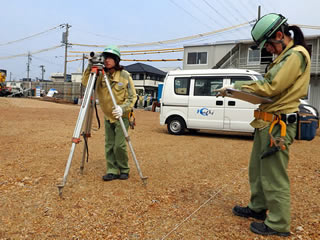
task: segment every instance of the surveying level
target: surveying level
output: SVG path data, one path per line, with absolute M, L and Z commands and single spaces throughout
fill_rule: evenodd
M 113 103 L 115 109 L 118 106 L 115 99 L 107 76 L 103 69 L 104 65 L 100 63 L 97 63 L 92 66 L 91 71 L 85 92 L 80 110 L 77 121 L 74 131 L 72 139 L 72 144 L 69 155 L 64 174 L 63 178 L 61 183 L 57 185 L 59 191 L 59 195 L 62 196 L 62 191 L 66 183 L 72 160 L 76 145 L 80 142 L 80 135 L 82 135 L 85 141 L 80 169 L 80 173 L 83 174 L 85 159 L 88 153 L 87 144 L 87 140 L 91 135 L 91 129 L 94 105 L 96 100 L 96 94 L 95 87 L 97 78 L 100 74 L 104 74 L 104 79 Z M 126 140 L 129 146 L 134 161 L 140 177 L 143 183 L 146 184 L 147 177 L 144 177 L 141 170 L 138 162 L 128 134 L 122 118 L 123 117 L 119 117 L 119 121 L 124 134 Z M 83 126 L 85 120 L 85 126 Z M 81 133 L 82 128 L 83 132 Z

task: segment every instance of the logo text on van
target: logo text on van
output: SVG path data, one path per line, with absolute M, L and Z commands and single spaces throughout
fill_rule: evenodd
M 214 115 L 214 111 L 204 107 L 205 108 L 197 109 L 197 114 L 201 114 L 203 116 Z

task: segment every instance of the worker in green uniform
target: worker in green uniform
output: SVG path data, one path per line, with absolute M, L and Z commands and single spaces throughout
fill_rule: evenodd
M 125 136 L 121 127 L 119 120 L 120 116 L 122 118 L 127 131 L 128 131 L 129 122 L 128 118 L 130 112 L 133 107 L 136 100 L 136 93 L 133 81 L 129 73 L 119 64 L 120 60 L 120 49 L 116 46 L 111 45 L 104 49 L 102 54 L 104 58 L 104 71 L 107 75 L 113 94 L 117 104 L 117 108 L 114 108 L 113 103 L 103 76 L 102 74 L 97 77 L 96 88 L 100 106 L 104 114 L 105 132 L 105 153 L 107 169 L 106 174 L 102 177 L 104 181 L 109 181 L 117 179 L 125 180 L 129 178 L 130 169 L 128 163 L 128 156 Z M 88 66 L 84 74 L 82 80 L 82 84 L 86 86 L 91 71 L 92 63 L 89 62 Z
M 279 14 L 267 14 L 259 19 L 253 27 L 251 33 L 253 39 L 261 50 L 264 46 L 268 52 L 277 56 L 269 66 L 263 80 L 253 81 L 240 81 L 235 83 L 233 87 L 236 89 L 271 98 L 274 102 L 261 104 L 255 112 L 255 119 L 250 123 L 255 129 L 254 141 L 249 166 L 249 180 L 251 192 L 250 202 L 247 207 L 235 206 L 232 211 L 235 215 L 248 218 L 251 217 L 260 220 L 264 222 L 252 222 L 249 229 L 256 234 L 269 235 L 290 236 L 290 185 L 287 170 L 289 158 L 289 146 L 293 143 L 296 133 L 298 107 L 300 103 L 299 99 L 307 95 L 310 78 L 310 55 L 307 49 L 303 33 L 298 26 L 288 26 L 286 18 Z M 271 151 L 270 143 L 275 139 L 281 140 L 276 151 Z

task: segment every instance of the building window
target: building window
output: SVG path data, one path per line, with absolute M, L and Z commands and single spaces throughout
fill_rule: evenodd
M 248 50 L 248 64 L 260 64 L 260 49 L 256 49 L 254 50 L 250 48 Z
M 187 64 L 207 64 L 207 52 L 189 52 L 188 55 L 187 60 Z
M 175 94 L 180 95 L 189 95 L 190 78 L 175 78 L 174 81 L 174 90 Z

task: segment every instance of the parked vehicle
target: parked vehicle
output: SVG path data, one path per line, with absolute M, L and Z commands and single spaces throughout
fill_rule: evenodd
M 237 81 L 258 80 L 263 78 L 261 74 L 255 71 L 239 69 L 202 69 L 200 70 L 186 70 L 172 71 L 168 73 L 165 79 L 161 99 L 160 122 L 161 126 L 167 124 L 168 133 L 178 135 L 185 133 L 186 128 L 191 131 L 204 130 L 216 130 L 226 132 L 248 133 L 251 134 L 255 130 L 249 125 L 253 118 L 253 110 L 259 106 L 244 101 L 228 97 L 217 97 L 217 89 L 233 84 Z

